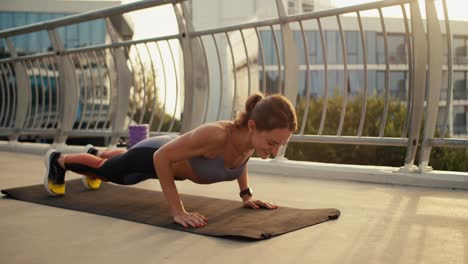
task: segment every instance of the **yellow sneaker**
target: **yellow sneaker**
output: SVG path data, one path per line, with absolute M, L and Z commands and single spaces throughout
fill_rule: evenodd
M 46 168 L 46 173 L 44 179 L 44 185 L 45 189 L 50 195 L 55 196 L 65 195 L 65 169 L 61 168 L 57 161 L 61 154 L 60 152 L 56 152 L 53 148 L 46 153 L 44 161 Z
M 87 176 L 83 176 L 81 179 L 83 185 L 86 189 L 91 190 L 97 190 L 99 189 L 101 184 L 101 180 L 99 179 Z
M 84 187 L 89 190 L 97 190 L 99 189 L 101 184 L 101 180 L 96 178 L 87 176 L 83 176 L 81 180 Z M 89 144 L 85 146 L 85 152 L 92 155 L 97 156 L 98 156 L 98 149 L 94 148 L 94 146 L 90 144 Z

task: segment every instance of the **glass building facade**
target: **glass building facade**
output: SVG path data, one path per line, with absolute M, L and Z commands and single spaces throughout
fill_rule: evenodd
M 304 44 L 301 31 L 293 31 L 295 42 L 300 53 L 307 50 L 307 54 L 299 54 L 298 59 L 299 67 L 298 86 L 299 96 L 307 96 L 306 86 L 307 59 L 309 63 L 309 84 L 311 97 L 323 97 L 325 92 L 325 79 L 324 57 L 325 53 L 328 67 L 327 73 L 328 89 L 328 94 L 343 94 L 344 84 L 343 50 L 339 31 L 324 31 L 324 37 L 326 54 L 323 50 L 319 31 L 313 30 L 304 31 L 308 49 L 304 49 Z M 452 115 L 453 125 L 451 129 L 454 135 L 467 135 L 468 117 L 468 52 L 468 36 L 454 36 L 454 64 L 453 83 L 453 102 Z M 387 32 L 389 74 L 388 78 L 389 92 L 392 100 L 406 101 L 408 97 L 409 76 L 408 71 L 408 65 L 407 38 L 405 34 L 399 32 L 395 33 Z M 375 94 L 380 95 L 385 92 L 386 64 L 384 37 L 381 32 L 365 31 L 365 49 L 367 53 L 367 95 Z M 348 95 L 352 97 L 361 94 L 364 90 L 363 48 L 360 31 L 344 31 L 346 50 L 346 58 L 348 66 L 348 77 L 347 84 Z M 269 92 L 279 92 L 277 63 L 278 59 L 276 47 L 282 55 L 281 31 L 275 31 L 275 35 L 270 31 L 260 31 L 263 48 L 267 81 Z M 438 120 L 442 123 L 445 112 L 445 103 L 447 99 L 448 75 L 446 70 L 443 74 L 441 97 L 441 106 Z M 260 87 L 262 87 L 263 77 L 260 72 Z M 262 56 L 259 56 L 259 65 L 263 65 Z M 445 51 L 445 62 L 447 62 L 447 52 Z M 285 61 L 280 56 L 280 61 Z
M 80 88 L 80 99 L 76 118 L 78 122 L 83 114 L 85 122 L 99 109 L 106 117 L 109 107 L 109 91 L 108 74 L 100 65 L 99 60 L 105 60 L 105 58 L 86 57 L 86 60 L 78 61 L 75 56 L 74 64 L 77 68 L 78 80 Z M 30 73 L 29 80 L 31 85 L 32 105 L 32 109 L 49 109 L 48 102 L 41 102 L 41 94 L 46 98 L 51 97 L 51 102 L 56 102 L 58 82 L 59 78 L 56 64 L 49 60 L 35 61 L 35 64 L 27 63 L 25 65 Z M 77 48 L 77 47 L 101 44 L 105 44 L 106 40 L 106 32 L 105 21 L 101 19 L 90 21 L 57 28 L 58 33 L 66 49 Z M 0 30 L 4 30 L 55 19 L 71 15 L 72 13 L 17 12 L 12 12 L 0 11 Z M 51 42 L 47 31 L 41 31 L 12 37 L 11 39 L 15 48 L 19 55 L 23 55 L 40 53 L 52 50 Z M 0 43 L 0 58 L 5 58 L 10 56 L 6 42 L 2 40 Z M 51 112 L 47 121 L 51 120 L 58 114 L 56 103 L 51 103 Z M 35 117 L 43 115 L 40 111 L 31 111 L 28 124 L 33 124 Z M 87 69 L 83 70 L 79 65 L 84 63 Z M 9 87 L 15 87 L 15 84 L 11 83 Z M 51 126 L 51 124 L 44 124 L 44 126 Z M 10 82 L 16 82 L 13 78 Z M 57 79 L 52 77 L 57 75 Z M 86 83 L 84 79 L 88 80 Z
M 87 45 L 105 44 L 106 29 L 104 20 L 101 19 L 58 28 L 58 32 L 66 48 L 72 48 Z M 70 15 L 72 13 L 55 13 L 33 12 L 10 12 L 0 11 L 0 30 L 4 30 L 45 21 L 51 20 Z M 23 54 L 42 52 L 51 49 L 51 43 L 47 31 L 42 31 L 13 37 L 11 38 L 18 53 Z M 3 53 L 7 51 L 6 43 L 3 40 L 0 44 L 0 49 Z

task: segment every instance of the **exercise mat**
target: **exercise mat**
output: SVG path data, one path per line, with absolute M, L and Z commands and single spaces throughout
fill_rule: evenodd
M 255 210 L 243 208 L 240 200 L 237 201 L 181 194 L 181 198 L 187 211 L 195 211 L 208 218 L 208 225 L 201 228 L 186 228 L 175 223 L 170 215 L 167 203 L 162 192 L 158 191 L 121 186 L 103 182 L 100 189 L 96 191 L 85 190 L 79 179 L 66 181 L 66 195 L 58 197 L 54 197 L 47 194 L 42 185 L 36 185 L 9 189 L 0 191 L 12 198 L 39 204 L 97 214 L 167 228 L 204 235 L 237 239 L 260 240 L 265 239 L 338 218 L 341 212 L 336 209 L 301 209 L 282 207 L 275 210 L 269 210 L 263 209 Z

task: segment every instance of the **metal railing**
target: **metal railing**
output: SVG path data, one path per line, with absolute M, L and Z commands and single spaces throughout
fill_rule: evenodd
M 419 170 L 427 170 L 432 146 L 468 147 L 468 139 L 446 137 L 453 90 L 452 78 L 453 66 L 452 39 L 446 4 L 443 0 L 444 22 L 448 51 L 448 82 L 446 109 L 440 136 L 435 138 L 443 64 L 442 32 L 436 12 L 435 1 L 426 1 L 426 20 L 422 20 L 422 13 L 417 0 L 391 0 L 288 16 L 282 0 L 275 0 L 278 13 L 277 18 L 205 30 L 195 30 L 182 0 L 149 0 L 95 11 L 18 28 L 1 31 L 0 36 L 7 44 L 11 57 L 0 60 L 0 134 L 14 141 L 24 135 L 52 136 L 54 144 L 64 144 L 68 137 L 83 137 L 100 136 L 109 138 L 109 145 L 115 145 L 119 138 L 127 135 L 127 126 L 131 123 L 149 123 L 152 135 L 187 131 L 203 123 L 221 119 L 230 119 L 241 109 L 247 96 L 255 92 L 269 93 L 280 92 L 290 99 L 297 107 L 299 115 L 299 131 L 291 137 L 293 142 L 303 142 L 397 146 L 406 148 L 405 170 L 413 170 L 417 148 L 421 147 Z M 140 40 L 121 41 L 109 17 L 161 5 L 172 5 L 179 27 L 178 34 Z M 390 74 L 394 67 L 389 50 L 389 37 L 383 10 L 389 7 L 400 7 L 406 59 L 398 59 L 399 67 L 407 72 L 407 89 L 404 101 L 394 100 L 390 85 Z M 104 19 L 112 43 L 76 48 L 65 48 L 57 30 L 62 27 L 96 19 Z M 15 50 L 11 37 L 47 30 L 53 48 L 51 52 L 20 56 Z M 383 43 L 384 65 L 377 65 L 371 58 L 362 12 L 376 11 Z M 357 24 L 359 62 L 349 60 L 346 34 L 350 20 Z M 405 108 L 404 118 L 399 135 L 387 135 L 386 131 L 394 104 Z M 378 93 L 372 95 L 373 88 L 369 83 L 370 69 L 379 68 L 384 74 L 383 85 Z M 376 96 L 383 103 L 378 119 L 369 120 L 368 103 L 371 96 Z M 333 19 L 338 38 L 336 54 L 329 50 L 329 31 L 326 26 Z M 362 83 L 357 96 L 351 93 L 349 80 L 356 72 L 362 77 Z M 339 87 L 331 87 L 332 71 L 339 72 L 342 80 Z M 365 131 L 365 122 L 378 122 L 378 131 L 374 134 Z M 317 36 L 314 54 L 322 54 L 311 58 L 310 32 L 315 32 Z M 354 121 L 349 109 L 359 99 L 358 120 Z M 312 87 L 313 73 L 323 79 L 323 87 Z M 335 118 L 331 115 L 333 100 L 337 100 L 339 112 Z M 308 125 L 315 113 L 319 113 L 315 126 Z M 347 123 L 353 123 L 352 133 L 344 128 Z M 304 76 L 303 84 L 297 77 Z M 314 88 L 318 95 L 311 95 Z M 284 155 L 284 147 L 279 157 Z

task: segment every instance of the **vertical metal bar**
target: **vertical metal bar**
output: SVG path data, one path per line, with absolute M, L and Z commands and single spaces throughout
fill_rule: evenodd
M 409 127 L 410 115 L 412 106 L 413 86 L 413 62 L 411 42 L 411 36 L 409 30 L 409 25 L 405 7 L 404 5 L 401 5 L 402 12 L 404 20 L 405 27 L 406 43 L 406 47 L 408 55 L 407 54 L 408 74 L 408 83 L 409 83 L 407 91 L 408 96 L 406 102 L 407 103 L 406 110 L 406 115 L 401 137 L 405 138 L 407 135 Z
M 277 61 L 277 66 L 278 76 L 277 83 L 277 87 L 280 93 L 284 94 L 282 87 L 282 76 L 281 63 L 281 59 L 279 49 L 279 45 L 277 40 L 275 31 L 274 30 L 272 25 L 270 25 L 270 29 L 272 33 L 273 40 L 275 48 L 276 55 Z
M 201 122 L 205 123 L 206 121 L 208 111 L 208 107 L 210 95 L 210 91 L 212 88 L 210 84 L 210 72 L 208 69 L 207 74 L 208 74 L 207 79 L 208 88 L 207 91 L 207 100 L 205 100 L 205 105 L 203 117 L 203 121 Z M 207 55 L 203 40 L 202 40 L 201 36 L 198 36 L 198 38 L 200 42 L 203 53 L 204 61 L 207 68 L 207 70 L 209 66 L 208 63 Z
M 386 64 L 385 79 L 385 92 L 384 107 L 382 119 L 380 128 L 379 137 L 383 137 L 384 135 L 384 130 L 385 130 L 388 111 L 389 101 L 389 61 L 388 42 L 387 33 L 385 25 L 384 19 L 381 8 L 378 8 L 379 15 L 381 23 L 383 33 L 384 41 L 384 48 Z
M 0 63 L 0 78 L 1 98 L 0 119 L 0 127 L 4 127 L 8 116 L 9 116 L 9 92 L 7 88 L 8 87 L 6 82 L 4 86 L 4 79 L 7 83 L 8 79 L 5 75 L 5 78 L 3 77 L 6 73 L 2 63 Z
M 13 96 L 14 100 L 13 101 L 12 115 L 13 113 L 15 117 L 10 120 L 11 126 L 14 130 L 12 132 L 9 136 L 9 142 L 17 141 L 25 127 L 27 121 L 26 117 L 31 106 L 30 105 L 31 96 L 30 81 L 28 75 L 27 69 L 25 66 L 23 61 L 15 61 L 11 63 L 11 66 L 7 62 L 7 68 L 11 77 Z M 18 58 L 17 52 L 12 41 L 8 38 L 9 37 L 5 38 L 7 46 L 12 58 Z M 12 69 L 13 66 L 14 72 Z
M 27 109 L 28 109 L 25 121 L 24 122 L 23 127 L 26 129 L 31 128 L 30 120 L 31 120 L 33 113 L 32 100 L 32 90 L 31 92 L 32 87 L 31 80 L 27 71 L 27 69 L 26 60 L 22 61 L 20 61 L 21 65 L 26 69 L 27 79 L 27 87 L 26 91 L 27 95 Z
M 107 68 L 108 72 L 109 86 L 109 90 L 108 119 L 107 117 L 105 128 L 108 128 L 112 133 L 117 130 L 118 126 L 115 120 L 117 115 L 116 110 L 118 108 L 117 103 L 119 96 L 119 83 L 116 75 L 112 77 L 112 73 L 117 72 L 117 66 L 118 62 L 117 62 L 115 53 L 114 48 L 108 48 L 109 55 L 109 63 L 107 63 L 107 58 L 105 58 Z M 116 135 L 109 137 L 109 145 L 116 145 L 115 141 Z M 114 66 L 111 71 L 110 67 L 111 65 Z M 112 63 L 111 61 L 112 58 Z
M 255 28 L 255 30 L 259 44 L 259 50 L 261 55 L 262 63 L 262 88 L 261 90 L 263 94 L 266 94 L 266 78 L 265 61 L 264 50 L 263 46 L 263 42 L 259 34 L 258 29 L 259 28 Z
M 147 93 L 146 89 L 146 80 L 147 80 L 145 72 L 145 68 L 142 61 L 140 54 L 139 49 L 136 45 L 135 47 L 136 51 L 138 60 L 141 68 L 142 79 L 143 83 L 143 101 L 141 113 L 140 118 L 138 123 L 140 124 L 144 122 L 143 121 L 144 114 L 146 110 L 146 103 L 147 105 L 146 99 L 147 95 L 145 94 Z
M 347 50 L 344 33 L 342 28 L 340 16 L 338 15 L 336 16 L 337 20 L 340 34 L 341 42 L 343 57 L 344 72 L 342 73 L 344 74 L 343 79 L 343 87 L 344 97 L 342 105 L 340 120 L 340 121 L 337 132 L 337 136 L 340 136 L 342 133 L 343 125 L 345 117 L 347 105 L 348 95 L 348 91 L 349 87 L 348 82 L 348 75 L 347 54 Z
M 52 110 L 52 88 L 50 78 L 50 70 L 47 63 L 46 62 L 44 56 L 42 59 L 43 64 L 45 67 L 47 76 L 47 80 L 48 100 L 48 109 L 47 114 L 46 125 L 46 129 L 48 125 L 49 127 L 50 118 Z M 53 128 L 52 126 L 51 128 Z M 45 100 L 44 101 L 45 103 Z
M 162 128 L 162 126 L 165 120 L 166 107 L 167 97 L 167 77 L 164 60 L 161 52 L 160 47 L 158 42 L 155 42 L 156 45 L 160 59 L 161 62 L 164 79 L 164 99 L 161 113 L 159 119 L 160 119 L 157 131 L 160 132 Z
M 137 90 L 135 78 L 135 70 L 131 58 L 128 58 L 127 62 L 128 61 L 130 65 L 132 76 L 133 95 L 133 100 L 131 112 L 130 117 L 130 122 L 134 121 L 134 117 L 136 110 L 136 98 Z M 130 54 L 131 45 L 125 48 L 128 48 L 126 54 Z
M 34 116 L 33 120 L 31 124 L 31 128 L 36 128 L 36 123 L 39 113 L 39 89 L 37 79 L 37 75 L 36 70 L 34 67 L 33 60 L 31 59 L 27 61 L 29 62 L 29 64 L 31 67 L 32 77 L 34 81 L 34 98 L 31 98 L 33 103 L 35 103 L 34 110 Z M 33 89 L 33 85 L 31 83 L 31 89 Z
M 320 34 L 321 44 L 323 57 L 324 71 L 324 79 L 325 89 L 324 93 L 322 111 L 320 124 L 319 128 L 318 135 L 322 135 L 324 127 L 326 117 L 328 98 L 328 67 L 327 56 L 327 52 L 323 30 L 321 24 L 321 22 L 319 18 L 317 18 L 317 22 Z
M 451 31 L 450 20 L 448 16 L 448 11 L 447 7 L 446 0 L 442 0 L 446 33 L 447 46 L 448 50 L 448 61 L 447 65 L 448 69 L 447 71 L 448 83 L 446 105 L 442 130 L 439 137 L 443 138 L 446 137 L 447 129 L 447 122 L 450 127 L 449 132 L 449 138 L 453 132 L 452 131 L 452 122 L 448 122 L 452 118 L 451 109 L 452 111 L 453 91 L 453 49 L 452 40 L 453 36 Z
M 93 50 L 93 55 L 96 62 L 96 64 L 99 76 L 98 75 L 97 80 L 99 80 L 98 85 L 99 83 L 98 90 L 100 103 L 98 112 L 97 117 L 95 120 L 94 129 L 96 130 L 101 119 L 103 102 L 103 89 L 104 85 L 103 76 L 101 69 L 101 67 L 98 56 L 97 55 L 95 50 Z
M 34 102 L 35 103 L 33 119 L 31 123 L 31 128 L 36 128 L 36 123 L 39 113 L 39 94 L 38 89 L 39 91 L 38 84 L 36 70 L 34 67 L 34 65 L 32 60 L 31 58 L 28 62 L 31 68 L 32 76 L 31 76 L 34 81 L 34 88 L 32 84 L 31 85 L 31 89 L 34 89 L 34 98 L 32 98 L 32 102 Z
M 414 65 L 419 66 L 414 68 L 414 89 L 413 104 L 411 116 L 411 122 L 409 132 L 409 137 L 404 167 L 400 170 L 405 171 L 409 171 L 413 170 L 415 157 L 418 146 L 418 144 L 422 118 L 424 109 L 424 104 L 426 80 L 427 52 L 427 45 L 425 32 L 418 1 L 414 0 L 410 2 L 412 31 L 413 35 L 414 61 Z
M 61 53 L 65 48 L 62 41 L 56 29 L 49 29 L 48 32 L 52 46 L 56 52 L 56 57 L 59 63 L 58 63 L 60 75 L 60 97 L 61 101 L 59 106 L 60 124 L 60 129 L 57 129 L 54 138 L 54 144 L 65 145 L 67 137 L 69 136 L 68 132 L 73 130 L 76 119 L 79 101 L 79 93 L 76 75 L 76 70 L 74 64 L 69 55 Z
M 42 99 L 41 112 L 41 116 L 39 124 L 39 128 L 43 128 L 44 120 L 45 110 L 45 85 L 42 73 L 41 66 L 39 62 L 39 59 L 36 59 L 36 63 L 38 66 L 39 72 L 40 82 L 42 89 L 41 97 Z
M 193 28 L 192 24 L 187 21 L 189 21 L 185 16 L 186 10 L 184 10 L 184 5 L 180 4 L 173 4 L 174 12 L 176 16 L 180 34 L 179 41 L 183 56 L 183 65 L 184 79 L 183 86 L 184 90 L 183 115 L 181 122 L 181 132 L 184 133 L 196 127 L 199 124 L 194 119 L 193 111 L 196 107 L 193 100 L 197 95 L 195 88 L 195 82 L 193 79 L 194 63 L 192 59 L 192 53 L 198 51 L 193 49 L 190 34 Z
M 251 93 L 251 83 L 250 66 L 250 61 L 248 53 L 247 45 L 245 41 L 245 37 L 244 36 L 242 28 L 240 31 L 242 39 L 243 45 L 244 45 L 244 49 L 246 56 L 247 71 L 248 75 L 248 94 L 250 97 Z
M 107 90 L 108 103 L 106 103 L 107 105 L 107 115 L 104 121 L 103 125 L 103 129 L 104 129 L 108 128 L 111 117 L 111 108 L 110 110 L 111 103 L 112 97 L 113 99 L 112 92 L 112 83 L 110 75 L 110 71 L 109 66 L 106 59 L 107 56 L 106 51 L 105 49 L 101 49 L 101 52 L 104 66 L 106 70 L 107 74 L 108 85 L 107 87 L 105 86 Z
M 11 80 L 12 80 L 11 84 L 11 88 L 13 95 L 13 97 L 11 111 L 16 111 L 11 114 L 12 117 L 14 116 L 15 118 L 11 118 L 9 127 L 13 128 L 14 127 L 15 127 L 16 120 L 19 118 L 18 113 L 16 110 L 18 107 L 18 97 L 19 91 L 17 91 L 16 82 L 17 78 L 14 75 L 12 70 L 10 64 L 6 64 L 8 73 L 9 72 L 8 76 L 11 76 Z M 27 113 L 29 110 L 30 105 L 28 104 L 29 99 L 27 99 L 24 112 Z M 25 120 L 27 119 L 24 119 L 22 123 L 23 124 L 18 125 L 22 128 L 24 128 Z M 8 86 L 10 89 L 10 82 L 8 82 Z M 8 81 L 9 77 L 7 77 Z
M 158 91 L 156 81 L 157 79 L 156 74 L 154 70 L 154 66 L 153 59 L 150 52 L 148 47 L 147 42 L 144 43 L 150 62 L 151 70 L 153 81 L 153 86 L 154 94 L 153 105 L 149 121 L 149 129 L 151 129 L 155 113 L 157 107 Z
M 31 129 L 32 129 L 35 121 L 35 116 L 34 112 L 38 110 L 33 107 L 35 98 L 37 98 L 37 95 L 33 93 L 35 93 L 37 89 L 34 89 L 34 85 L 32 81 L 35 77 L 33 69 L 31 62 L 30 58 L 29 60 L 25 60 L 21 62 L 25 64 L 24 65 L 28 72 L 28 78 L 30 85 L 28 91 L 30 94 L 29 99 L 30 97 L 30 115 L 28 119 L 27 120 L 26 127 L 24 128 Z M 29 67 L 29 72 L 28 69 L 28 65 Z
M 19 93 L 16 81 L 17 81 L 18 76 L 15 76 L 12 69 L 11 68 L 10 64 L 7 64 L 7 68 L 12 79 L 12 84 L 13 98 L 15 98 L 12 103 L 12 110 L 15 111 L 15 109 L 19 108 L 19 97 L 18 95 Z M 27 91 L 28 99 L 27 97 L 26 105 L 24 105 L 24 110 L 25 108 L 26 116 L 30 108 L 30 97 L 28 92 Z M 18 111 L 16 110 L 15 114 L 15 118 L 10 120 L 11 122 L 10 126 L 15 128 L 16 119 L 18 119 Z M 17 124 L 22 128 L 24 128 L 27 118 L 25 118 L 22 122 L 21 124 Z M 27 89 L 25 90 L 29 90 L 31 89 Z
M 309 54 L 309 50 L 307 38 L 305 36 L 304 29 L 302 21 L 299 21 L 300 28 L 303 41 L 304 49 L 304 53 L 306 65 L 306 74 L 305 78 L 306 86 L 306 102 L 304 110 L 300 132 L 301 135 L 305 134 L 304 133 L 305 126 L 307 122 L 308 112 L 309 112 L 310 96 L 310 69 Z
M 82 102 L 81 115 L 78 124 L 77 129 L 81 129 L 83 125 L 84 118 L 88 107 L 88 95 L 87 91 L 88 89 L 86 73 L 85 68 L 84 70 L 82 59 L 80 53 L 76 53 L 76 58 L 78 59 L 79 65 L 81 72 L 82 82 L 83 80 L 82 87 L 80 84 L 78 88 L 83 90 L 83 95 Z
M 233 50 L 231 42 L 229 36 L 227 32 L 225 32 L 225 35 L 227 39 L 229 48 L 230 50 L 231 57 L 233 70 L 234 84 L 234 94 L 232 104 L 232 108 L 230 116 L 234 116 L 235 114 L 235 109 L 237 102 L 237 81 L 236 68 Z
M 222 103 L 224 86 L 223 79 L 222 69 L 221 58 L 219 50 L 218 44 L 214 35 L 215 34 L 211 34 L 215 46 L 217 57 L 219 73 L 220 87 L 220 91 L 218 107 L 217 115 L 216 120 L 219 120 L 220 118 L 221 109 Z
M 11 89 L 12 84 L 11 86 L 10 84 L 8 71 L 9 65 L 7 62 L 5 68 L 2 64 L 2 71 L 4 71 L 5 75 L 6 84 L 7 90 L 7 106 L 8 112 L 7 117 L 9 117 L 5 119 L 5 123 L 6 127 L 12 127 L 14 124 L 13 120 L 16 118 L 15 108 L 16 96 L 16 89 Z M 10 89 L 12 94 L 10 97 Z M 12 77 L 13 82 L 15 79 Z M 11 107 L 10 104 L 10 100 L 11 102 Z
M 28 61 L 26 60 L 22 60 L 18 62 L 26 69 L 26 75 L 28 86 L 27 84 L 26 92 L 28 95 L 27 97 L 28 101 L 27 105 L 28 103 L 26 118 L 24 121 L 23 129 L 30 129 L 31 127 L 31 122 L 34 109 L 33 109 L 32 105 L 33 105 L 32 101 L 33 93 L 33 89 L 30 76 L 29 77 Z
M 92 64 L 90 61 L 88 53 L 88 51 L 85 55 L 86 61 L 88 65 L 88 70 L 90 74 L 91 78 L 92 93 L 91 100 L 91 112 L 89 117 L 87 120 L 86 128 L 84 129 L 88 130 L 90 128 L 91 122 L 92 121 L 94 120 L 95 107 L 96 99 L 96 85 L 95 78 L 93 73 Z M 84 111 L 86 110 L 85 108 Z
M 362 136 L 362 132 L 364 124 L 366 113 L 367 101 L 368 79 L 368 67 L 367 48 L 365 35 L 361 18 L 360 13 L 358 10 L 356 13 L 357 15 L 360 33 L 361 39 L 361 44 L 363 55 L 363 73 L 364 83 L 363 100 L 362 104 L 360 120 L 359 125 L 357 136 L 359 137 Z
M 429 141 L 434 138 L 434 136 L 437 124 L 437 118 L 439 106 L 442 75 L 442 34 L 439 21 L 437 15 L 437 10 L 434 1 L 426 1 L 426 5 L 425 5 L 427 17 L 427 32 L 429 61 L 428 70 L 428 81 L 426 107 L 424 118 L 424 124 L 423 137 L 420 154 L 419 165 L 419 169 L 424 171 L 433 169 L 428 166 L 432 145 Z
M 177 77 L 178 75 L 177 68 L 175 67 L 176 63 L 174 56 L 173 51 L 169 42 L 170 41 L 167 41 L 167 45 L 168 45 L 171 56 L 172 62 L 174 66 L 174 75 L 176 83 L 176 94 L 175 98 L 176 100 L 173 113 L 172 118 L 168 132 L 172 132 L 175 120 L 175 116 L 178 105 L 179 89 L 179 85 Z
M 125 131 L 125 126 L 128 120 L 128 110 L 130 102 L 131 76 L 128 65 L 128 53 L 125 53 L 125 46 L 110 48 L 110 50 L 113 61 L 113 70 L 110 74 L 112 81 L 111 98 L 114 99 L 110 101 L 111 124 L 110 128 L 112 135 L 109 139 L 108 144 L 110 146 L 115 146 L 119 141 L 121 136 Z M 111 43 L 121 42 L 120 36 L 111 21 L 110 17 L 106 17 L 105 21 L 107 32 Z
M 10 127 L 12 128 L 16 126 L 16 120 L 19 119 L 18 112 L 15 110 L 19 108 L 19 96 L 18 96 L 20 93 L 16 84 L 18 77 L 14 75 L 10 65 L 11 64 L 7 64 L 7 69 L 9 72 L 12 79 L 11 86 L 12 88 L 13 98 L 15 98 L 12 103 L 12 107 L 11 110 L 17 112 L 15 112 L 11 115 L 16 117 L 10 120 Z M 23 107 L 27 110 L 23 111 L 27 113 L 27 112 L 30 107 L 30 103 L 25 103 L 27 104 Z M 20 124 L 21 128 L 24 128 L 24 125 L 26 121 L 26 119 L 24 119 L 22 124 Z
M 59 119 L 59 112 L 60 100 L 59 93 L 60 85 L 58 79 L 58 74 L 55 63 L 55 58 L 49 57 L 48 58 L 50 63 L 54 74 L 55 95 L 55 106 L 56 106 L 54 114 L 55 114 L 55 117 L 53 127 L 56 128 L 58 127 Z

